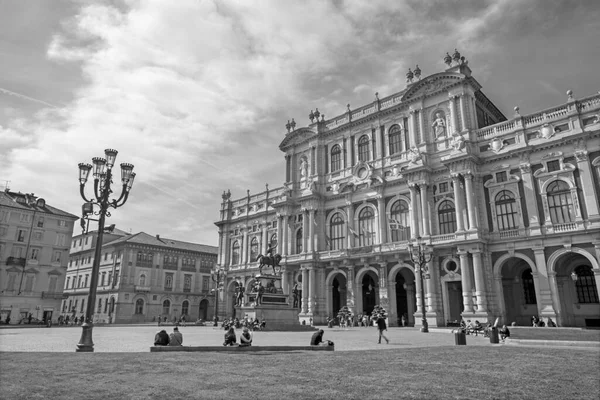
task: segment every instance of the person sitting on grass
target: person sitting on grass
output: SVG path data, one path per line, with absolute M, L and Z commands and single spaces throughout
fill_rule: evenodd
M 181 346 L 183 341 L 183 338 L 181 333 L 179 332 L 178 327 L 174 327 L 173 332 L 170 336 L 169 342 L 169 346 Z
M 328 345 L 333 345 L 333 342 L 329 341 L 323 341 L 323 336 L 324 332 L 322 329 L 318 329 L 320 330 L 316 332 L 312 335 L 310 343 L 311 346 Z
M 503 342 L 504 342 L 506 338 L 510 337 L 510 332 L 506 325 L 503 325 L 501 329 L 499 330 L 500 338 Z
M 252 335 L 249 330 L 248 327 L 244 327 L 243 330 L 242 334 L 240 336 L 240 345 L 241 347 L 250 346 L 252 345 Z
M 169 345 L 169 336 L 165 330 L 161 330 L 155 334 L 154 345 L 157 346 L 165 346 Z
M 229 330 L 225 333 L 223 346 L 234 346 L 236 343 L 236 339 L 235 330 L 233 326 L 230 326 Z

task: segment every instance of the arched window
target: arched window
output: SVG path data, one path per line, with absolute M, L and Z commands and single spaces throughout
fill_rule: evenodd
M 440 205 L 438 209 L 438 214 L 439 226 L 440 234 L 448 234 L 456 232 L 456 215 L 454 205 L 451 201 L 445 200 Z
M 407 202 L 403 200 L 397 200 L 392 206 L 390 212 L 390 218 L 389 222 L 390 226 L 392 242 L 404 241 L 410 238 L 410 222 L 409 208 Z
M 369 152 L 369 138 L 366 134 L 359 139 L 358 144 L 358 160 L 361 161 L 369 161 L 370 157 Z
M 341 213 L 337 212 L 332 217 L 330 221 L 329 238 L 329 249 L 334 250 L 345 249 L 345 232 L 344 228 L 345 222 L 343 217 Z
M 240 246 L 239 241 L 235 241 L 233 244 L 232 249 L 232 256 L 231 265 L 234 265 L 239 264 L 240 260 Z
M 297 232 L 296 235 L 296 254 L 298 254 L 302 253 L 303 249 L 303 231 L 301 227 Z
M 146 284 L 146 276 L 145 274 L 141 274 L 139 278 L 139 286 L 145 286 Z
M 553 224 L 560 224 L 573 222 L 574 218 L 573 203 L 570 189 L 567 183 L 561 180 L 557 180 L 548 185 L 547 192 L 547 198 L 551 220 Z
M 166 275 L 165 280 L 165 288 L 172 288 L 172 275 L 168 274 L 170 275 Z
M 141 299 L 137 299 L 135 307 L 135 314 L 143 314 L 144 303 L 143 299 L 139 298 Z M 164 302 L 163 305 L 164 307 Z M 168 303 L 168 300 L 167 301 Z M 168 312 L 167 313 L 168 315 Z
M 168 299 L 163 301 L 163 314 L 170 314 L 170 302 Z
M 598 291 L 592 268 L 589 266 L 582 265 L 575 268 L 575 273 L 577 276 L 577 280 L 575 283 L 577 294 L 578 303 L 599 303 Z
M 333 172 L 341 170 L 342 166 L 341 161 L 341 149 L 339 145 L 336 145 L 332 148 L 331 153 L 331 172 Z
M 403 139 L 401 130 L 398 125 L 394 125 L 388 132 L 389 136 L 389 148 L 390 156 L 404 151 L 404 144 L 402 140 Z
M 360 232 L 359 232 L 359 246 L 368 246 L 373 245 L 374 241 L 375 233 L 375 216 L 372 207 L 365 207 L 360 211 L 358 220 Z
M 182 304 L 182 309 L 181 314 L 184 315 L 188 315 L 189 307 L 189 301 L 185 300 Z
M 537 304 L 535 292 L 535 287 L 531 269 L 527 269 L 522 273 L 521 278 L 523 288 L 525 304 Z
M 517 220 L 516 204 L 514 195 L 509 191 L 503 190 L 495 196 L 495 203 L 497 223 L 497 228 L 501 231 L 516 229 L 518 225 Z M 532 302 L 527 304 L 533 304 Z
M 250 261 L 254 262 L 256 259 L 259 253 L 259 243 L 257 237 L 253 237 L 251 241 L 250 250 Z
M 269 243 L 271 247 L 276 248 L 278 246 L 277 235 L 276 233 L 272 235 L 270 239 L 270 243 Z

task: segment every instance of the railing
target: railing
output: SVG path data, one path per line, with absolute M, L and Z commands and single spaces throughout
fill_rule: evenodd
M 578 107 L 579 111 L 585 111 L 596 106 L 600 106 L 600 94 L 593 96 L 581 101 L 578 101 Z
M 518 229 L 514 230 L 510 230 L 500 231 L 498 234 L 499 238 L 501 239 L 519 237 L 520 235 L 520 233 Z
M 448 241 L 452 241 L 456 239 L 456 234 L 446 234 L 444 235 L 440 235 L 432 236 L 431 238 L 431 242 L 434 243 L 444 242 Z
M 63 293 L 61 292 L 41 292 L 41 298 L 44 299 L 63 299 Z
M 577 224 L 575 223 L 567 223 L 563 224 L 555 225 L 553 227 L 555 233 L 561 232 L 565 232 L 570 231 L 577 230 Z
M 135 291 L 138 292 L 149 292 L 151 291 L 151 287 L 149 286 L 145 286 L 135 285 L 134 288 Z
M 183 291 L 184 293 L 188 293 L 191 292 L 191 288 L 184 288 Z
M 6 263 L 6 265 L 12 265 L 23 266 L 23 268 L 26 264 L 26 259 L 22 257 L 8 257 Z

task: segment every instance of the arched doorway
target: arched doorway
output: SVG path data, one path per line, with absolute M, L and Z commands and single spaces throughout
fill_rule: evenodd
M 209 303 L 207 299 L 203 299 L 200 303 L 199 308 L 199 318 L 205 321 L 208 320 L 208 311 Z
M 514 323 L 520 326 L 527 326 L 531 324 L 533 316 L 539 316 L 537 301 L 535 290 L 535 285 L 530 264 L 525 259 L 514 257 L 510 257 L 504 261 L 500 269 L 504 307 L 503 323 L 507 325 Z
M 341 274 L 337 274 L 334 278 L 332 282 L 331 299 L 332 303 L 332 307 L 331 309 L 332 313 L 331 317 L 335 317 L 338 313 L 341 308 L 347 305 L 347 284 L 346 277 Z
M 394 282 L 394 294 L 395 300 L 393 304 L 396 310 L 390 310 L 390 317 L 394 317 L 394 321 L 390 321 L 390 325 L 402 326 L 402 316 L 405 317 L 406 326 L 414 326 L 414 314 L 416 310 L 416 296 L 414 280 L 414 274 L 409 268 L 401 267 L 392 278 Z
M 567 252 L 557 258 L 554 267 L 556 274 L 556 282 L 560 307 L 562 314 L 559 321 L 561 326 L 581 326 L 596 327 L 600 326 L 600 308 L 597 284 L 595 278 L 592 264 L 588 258 L 581 254 L 573 252 Z
M 362 278 L 362 310 L 359 310 L 364 314 L 370 315 L 374 308 L 377 303 L 377 295 L 376 290 L 377 282 L 377 278 L 372 271 L 368 271 Z

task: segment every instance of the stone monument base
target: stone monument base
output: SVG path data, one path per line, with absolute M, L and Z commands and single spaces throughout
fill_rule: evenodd
M 301 325 L 298 316 L 298 310 L 287 307 L 283 307 L 279 305 L 264 304 L 257 306 L 241 306 L 236 307 L 236 315 L 240 320 L 246 317 L 249 319 L 258 319 L 259 321 L 266 320 L 266 326 L 264 330 L 269 331 L 315 331 L 314 327 L 307 325 Z

